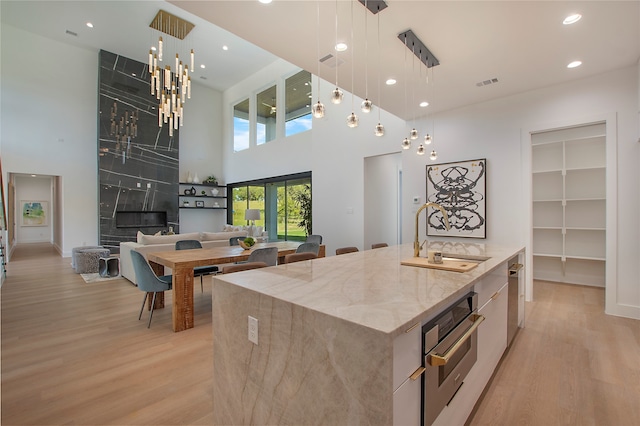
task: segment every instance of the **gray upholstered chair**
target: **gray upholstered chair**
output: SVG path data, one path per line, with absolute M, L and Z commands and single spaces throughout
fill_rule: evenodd
M 319 243 L 311 242 L 304 242 L 306 243 L 302 243 L 296 250 L 296 253 L 302 253 L 309 252 L 313 253 L 317 256 L 319 253 L 319 247 L 320 249 Z
M 248 259 L 247 262 L 265 262 L 269 266 L 273 266 L 277 265 L 278 253 L 278 247 L 268 247 L 266 248 L 261 248 L 253 250 Z
M 235 246 L 239 245 L 239 238 L 243 238 L 241 237 L 231 237 L 229 240 L 229 245 L 231 246 Z
M 164 292 L 172 289 L 172 275 L 160 276 L 158 278 L 141 253 L 140 253 L 132 249 L 131 254 L 134 270 L 136 274 L 137 286 L 141 291 L 145 292 L 145 294 L 139 316 L 140 321 L 147 297 L 149 293 L 153 293 L 150 316 L 148 324 L 148 328 L 150 328 L 152 318 L 155 305 L 156 296 L 158 292 Z
M 306 242 L 313 243 L 322 244 L 322 236 L 320 235 L 309 235 L 306 240 Z
M 386 243 L 375 243 L 370 247 L 373 249 L 379 248 L 388 247 L 388 244 Z
M 216 266 L 213 265 L 209 266 L 194 267 L 194 277 L 199 276 L 201 280 L 201 292 L 203 292 L 203 276 L 217 273 L 220 269 Z M 175 243 L 175 250 L 199 249 L 203 249 L 201 243 L 197 240 L 180 240 Z
M 336 249 L 336 255 L 340 255 L 359 251 L 357 247 L 344 247 Z
M 254 269 L 263 268 L 269 266 L 264 262 L 246 262 L 244 263 L 227 265 L 222 267 L 222 274 L 227 274 L 237 272 Z
M 317 255 L 312 252 L 299 252 L 301 253 L 296 253 L 285 255 L 284 260 L 285 264 L 297 262 L 307 260 L 316 259 Z

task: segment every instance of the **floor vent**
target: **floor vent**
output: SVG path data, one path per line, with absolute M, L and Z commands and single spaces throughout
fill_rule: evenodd
M 498 79 L 496 78 L 491 78 L 493 79 L 486 80 L 476 83 L 476 86 L 480 87 L 496 83 L 498 82 Z

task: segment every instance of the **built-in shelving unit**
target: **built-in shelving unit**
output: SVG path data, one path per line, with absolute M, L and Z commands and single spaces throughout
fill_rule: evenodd
M 194 184 L 196 183 L 179 182 L 180 195 L 179 193 L 180 204 L 179 209 L 184 210 L 190 209 L 197 210 L 226 210 L 226 200 L 227 202 L 226 186 L 204 183 Z M 193 187 L 195 194 L 188 193 Z M 186 201 L 189 205 L 184 205 Z
M 532 134 L 533 234 L 534 278 L 561 282 L 600 286 L 605 286 L 606 245 L 606 124 L 602 123 Z

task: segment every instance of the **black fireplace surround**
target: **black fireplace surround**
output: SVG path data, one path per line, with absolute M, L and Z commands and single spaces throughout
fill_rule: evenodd
M 137 231 L 149 234 L 167 230 L 170 225 L 175 232 L 179 232 L 178 188 L 179 158 L 179 131 L 174 131 L 174 135 L 170 138 L 167 125 L 158 126 L 158 101 L 150 92 L 148 65 L 102 50 L 99 57 L 99 124 L 97 146 L 99 169 L 99 243 L 114 253 L 119 253 L 119 243 L 126 241 L 136 241 Z

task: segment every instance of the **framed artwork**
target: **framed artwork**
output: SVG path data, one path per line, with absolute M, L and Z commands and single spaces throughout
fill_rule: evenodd
M 21 217 L 21 226 L 47 226 L 49 213 L 48 210 L 48 201 L 21 201 L 22 210 Z
M 204 206 L 204 201 L 198 200 L 196 200 L 195 203 L 196 207 L 201 208 L 205 207 Z
M 427 209 L 427 236 L 448 236 L 478 238 L 486 238 L 486 159 L 473 160 L 431 165 L 426 165 L 426 196 L 427 202 L 433 202 L 442 206 L 447 212 L 451 230 L 446 230 L 444 219 L 441 212 L 437 209 Z

